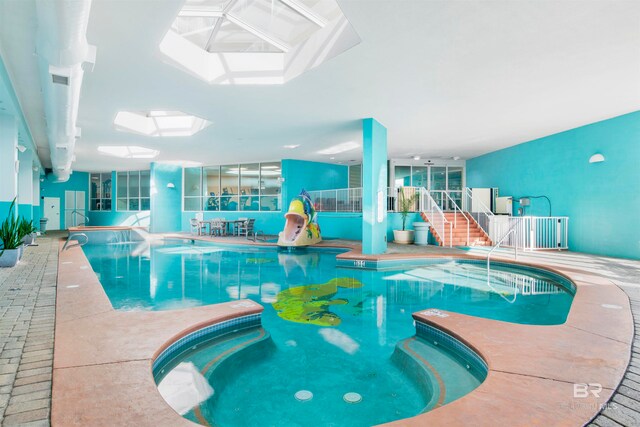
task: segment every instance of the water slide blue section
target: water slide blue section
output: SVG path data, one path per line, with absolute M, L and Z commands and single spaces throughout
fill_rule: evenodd
M 181 231 L 182 227 L 182 167 L 175 165 L 159 163 L 151 163 L 150 173 L 151 177 L 151 213 L 150 232 L 176 232 Z M 173 184 L 172 188 L 167 187 L 168 184 Z
M 521 197 L 546 195 L 551 201 L 553 216 L 569 216 L 569 242 L 570 250 L 602 255 L 640 259 L 640 228 L 636 219 L 640 208 L 640 112 L 635 112 L 531 141 L 471 159 L 467 161 L 467 187 L 498 187 L 501 196 L 514 196 L 514 202 Z M 526 208 L 526 215 L 549 216 L 549 206 L 545 198 L 531 199 L 531 206 Z M 601 163 L 589 163 L 590 156 L 597 153 L 604 155 L 605 161 Z M 515 213 L 520 206 L 513 203 Z
M 385 252 L 387 247 L 387 129 L 373 118 L 363 119 L 363 162 L 362 166 L 363 184 L 362 254 L 380 254 Z

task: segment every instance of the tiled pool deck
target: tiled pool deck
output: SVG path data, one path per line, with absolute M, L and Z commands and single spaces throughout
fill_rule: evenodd
M 58 266 L 58 238 L 38 238 L 35 246 L 27 248 L 22 260 L 15 269 L 0 269 L 0 416 L 3 426 L 48 426 L 50 417 L 54 336 L 56 285 Z
M 584 283 L 576 298 L 578 304 L 586 308 L 560 330 L 549 332 L 549 327 L 529 327 L 498 322 L 505 327 L 495 328 L 495 321 L 475 319 L 453 313 L 447 318 L 427 321 L 449 330 L 468 341 L 489 359 L 493 372 L 481 387 L 466 397 L 420 417 L 393 423 L 397 425 L 457 425 L 461 424 L 494 425 L 509 414 L 522 425 L 536 423 L 543 425 L 582 425 L 613 392 L 613 399 L 591 424 L 601 426 L 640 425 L 640 356 L 637 352 L 638 337 L 634 335 L 630 363 L 626 368 L 633 329 L 628 313 L 621 310 L 602 308 L 601 303 L 629 306 L 625 295 L 618 291 L 617 285 L 629 295 L 631 309 L 640 313 L 640 262 L 568 253 L 550 252 L 519 256 L 518 261 L 554 267 Z M 150 364 L 159 347 L 187 330 L 247 312 L 259 311 L 259 307 L 233 307 L 233 303 L 167 312 L 143 313 L 122 313 L 113 310 L 81 250 L 66 250 L 59 264 L 52 422 L 56 425 L 193 425 L 173 412 L 160 397 L 151 381 Z M 51 387 L 51 352 L 58 250 L 60 243 L 54 239 L 40 239 L 38 247 L 29 248 L 22 263 L 16 269 L 0 270 L 0 383 L 0 409 L 3 415 L 3 425 L 48 425 Z M 573 382 L 598 382 L 604 387 L 600 399 L 573 400 Z M 399 247 L 392 245 L 389 252 L 412 256 L 442 256 L 439 248 Z M 514 345 L 511 338 L 540 328 L 547 328 L 542 338 L 537 332 L 521 342 L 531 341 L 530 346 Z M 565 354 L 539 352 L 544 340 L 564 347 Z M 478 248 L 467 252 L 453 249 L 446 253 L 483 255 L 487 252 Z M 464 415 L 477 404 L 485 408 L 471 419 Z M 357 251 L 355 242 L 327 242 L 349 246 Z M 511 252 L 500 250 L 498 257 L 511 258 Z M 590 359 L 590 355 L 604 356 L 603 360 Z M 550 412 L 548 400 L 556 404 Z M 531 392 L 528 397 L 520 394 L 523 390 Z M 567 334 L 558 341 L 558 332 Z M 583 337 L 581 347 L 576 338 Z M 590 297 L 581 303 L 578 298 Z

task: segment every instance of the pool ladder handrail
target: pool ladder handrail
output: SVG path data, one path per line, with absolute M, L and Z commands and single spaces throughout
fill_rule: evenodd
M 70 213 L 75 214 L 82 216 L 84 218 L 84 222 L 83 226 L 86 226 L 89 222 L 89 217 L 83 213 L 79 211 L 76 209 L 75 209 Z
M 498 248 L 511 233 L 516 233 L 517 229 L 514 225 L 498 242 L 489 252 L 487 256 L 487 285 L 497 294 L 510 303 L 514 303 L 516 301 L 517 293 L 517 287 L 514 291 L 513 300 L 509 300 L 496 289 L 491 285 L 490 278 L 490 257 L 494 250 Z M 514 259 L 517 260 L 517 245 L 514 245 Z
M 84 246 L 89 240 L 88 236 L 84 233 L 74 233 L 70 235 L 69 235 L 67 240 L 63 246 L 62 251 L 63 251 L 70 248 L 78 246 Z M 69 246 L 68 246 L 70 241 L 71 241 L 73 240 L 77 241 L 77 244 Z M 78 237 L 84 237 L 85 241 L 81 243 L 77 238 Z M 71 238 L 73 237 L 74 239 Z

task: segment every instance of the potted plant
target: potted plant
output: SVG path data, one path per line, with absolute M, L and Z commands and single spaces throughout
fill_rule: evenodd
M 36 229 L 33 224 L 33 221 L 27 221 L 23 216 L 19 222 L 19 235 L 21 236 L 21 240 L 24 245 L 28 246 L 33 244 L 35 239 L 35 235 Z
M 408 197 L 404 188 L 398 188 L 398 209 L 402 218 L 402 230 L 393 230 L 394 236 L 394 242 L 400 244 L 409 244 L 413 243 L 414 237 L 414 230 L 406 230 L 406 221 L 409 213 L 413 207 L 416 195 L 415 193 Z
M 0 267 L 12 267 L 16 265 L 19 259 L 19 249 L 22 245 L 19 233 L 19 225 L 14 213 L 14 209 L 15 199 L 14 199 L 9 209 L 9 214 L 0 225 L 0 241 L 2 244 L 2 248 L 0 252 Z

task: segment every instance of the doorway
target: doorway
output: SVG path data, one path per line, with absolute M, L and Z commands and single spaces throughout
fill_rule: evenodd
M 47 230 L 60 230 L 60 198 L 52 197 L 44 197 L 44 208 L 43 217 L 48 219 L 47 226 Z

